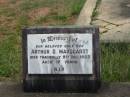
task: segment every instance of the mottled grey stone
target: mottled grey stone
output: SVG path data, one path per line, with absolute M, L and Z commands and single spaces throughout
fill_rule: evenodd
M 108 32 L 101 35 L 101 40 L 104 41 L 111 41 L 115 42 L 113 41 L 118 42 L 130 42 L 130 24 L 126 24 L 121 26 L 114 28 L 116 29 L 108 30 Z
M 130 22 L 130 5 L 129 7 L 130 3 L 130 0 L 102 0 L 102 2 L 99 9 L 99 16 L 96 18 L 98 19 L 106 21 L 117 25 L 124 24 Z

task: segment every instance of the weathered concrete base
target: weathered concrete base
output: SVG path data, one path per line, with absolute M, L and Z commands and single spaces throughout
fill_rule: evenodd
M 1 82 L 0 85 L 0 95 L 3 97 L 130 97 L 130 83 L 115 83 L 107 84 L 103 84 L 101 89 L 100 89 L 98 93 L 91 94 L 89 93 L 24 93 L 21 86 L 22 86 L 21 83 L 14 83 L 10 82 L 4 83 L 6 82 Z
M 129 30 L 130 26 L 130 0 L 102 0 L 101 4 L 98 10 L 99 14 L 96 18 L 96 20 L 91 22 L 93 23 L 92 24 L 100 27 L 101 36 L 101 40 L 104 42 L 130 42 L 130 28 Z
M 114 42 L 130 42 L 130 24 L 125 24 L 119 27 L 116 27 L 113 29 L 107 31 L 107 33 L 103 33 L 101 36 L 101 40 L 105 42 L 109 42 L 107 41 Z

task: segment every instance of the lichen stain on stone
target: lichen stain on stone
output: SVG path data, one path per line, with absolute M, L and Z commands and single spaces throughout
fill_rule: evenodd
M 120 11 L 121 10 L 119 15 L 122 17 L 126 18 L 130 18 L 130 0 L 122 0 L 122 2 L 120 2 L 120 9 L 121 7 Z

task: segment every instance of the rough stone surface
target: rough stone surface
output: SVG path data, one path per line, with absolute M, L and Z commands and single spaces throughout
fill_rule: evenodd
M 118 26 L 111 24 L 108 25 L 104 28 L 110 29 L 108 30 L 114 29 Z
M 130 22 L 130 6 L 127 6 L 130 4 L 130 0 L 102 0 L 101 7 L 100 5 L 99 12 L 99 17 L 98 15 L 97 19 L 102 20 L 115 24 L 117 24 L 117 25 L 126 23 Z
M 113 41 L 118 42 L 118 41 L 121 42 L 130 42 L 130 24 L 127 24 L 120 26 L 113 29 L 112 30 L 108 30 L 107 33 L 103 33 L 101 36 L 101 40 L 108 42 L 106 41 L 110 41 L 115 42 Z
M 108 29 L 104 27 L 100 27 L 100 33 L 105 33 L 109 30 Z
M 102 0 L 101 4 L 100 5 L 98 10 L 99 14 L 96 18 L 96 21 L 92 21 L 93 24 L 98 26 L 103 30 L 99 31 L 101 32 L 101 40 L 106 41 L 104 42 L 109 41 L 113 42 L 112 41 L 116 42 L 120 41 L 125 42 L 123 41 L 128 42 L 130 42 L 130 0 Z
M 1 81 L 0 86 L 0 95 L 3 97 L 130 97 L 130 83 L 118 83 L 106 84 L 102 85 L 102 87 L 99 91 L 98 93 L 92 93 L 94 94 L 90 93 L 24 93 L 22 90 L 21 84 L 8 82 L 9 83 L 4 83 L 6 82 L 2 83 Z
M 100 27 L 104 27 L 110 24 L 108 23 L 100 20 L 96 20 L 91 23 L 94 25 L 98 25 Z

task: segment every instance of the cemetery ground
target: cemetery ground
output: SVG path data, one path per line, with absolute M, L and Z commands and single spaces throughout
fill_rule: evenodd
M 14 0 L 1 0 L 0 3 L 0 55 L 0 80 L 14 80 L 18 81 L 21 79 L 22 73 L 21 75 L 22 70 L 21 53 L 21 30 L 22 28 L 27 26 L 50 25 L 61 25 L 74 24 L 79 14 L 81 9 L 85 2 L 85 0 L 71 0 L 71 2 L 68 0 L 52 0 L 54 1 L 46 0 L 42 0 L 38 1 L 34 0 L 18 0 L 20 1 Z M 130 67 L 129 63 L 130 63 L 129 57 L 130 51 L 130 47 L 129 43 L 119 43 L 115 44 L 113 43 L 109 43 L 107 44 L 101 44 L 101 66 L 102 70 L 101 74 L 102 80 L 110 82 L 113 81 L 130 81 Z M 98 13 L 99 12 L 95 9 L 96 11 L 93 12 L 93 17 L 95 18 Z M 97 3 L 96 7 L 98 7 L 100 3 L 100 0 Z
M 66 25 L 75 24 L 77 18 L 86 0 L 38 0 L 40 1 L 34 0 L 0 0 L 0 81 L 21 81 L 22 64 L 21 59 L 22 55 L 21 48 L 21 30 L 22 28 L 27 26 L 56 25 Z M 127 43 L 119 42 L 117 43 L 101 43 L 101 58 L 100 56 L 101 62 L 101 79 L 106 82 L 129 82 L 130 80 L 130 43 L 126 42 Z M 104 16 L 103 12 L 101 13 L 99 9 L 100 9 L 102 5 L 101 0 L 99 0 L 93 12 L 92 20 L 91 24 L 100 26 L 102 34 L 107 34 L 105 36 L 109 35 L 106 32 L 113 32 L 114 30 L 110 28 L 117 27 L 116 29 L 120 29 L 119 28 L 124 25 L 116 25 L 112 22 L 108 22 L 100 21 L 99 17 Z M 111 91 L 115 90 L 116 91 L 114 95 L 116 95 L 113 97 L 128 97 L 129 93 L 129 83 L 125 83 L 127 84 L 123 84 L 117 85 L 118 84 L 113 84 L 108 88 L 103 89 L 104 93 L 104 94 L 95 95 L 83 94 L 76 95 L 74 94 L 70 96 L 85 96 L 87 95 L 91 97 L 109 97 L 106 95 L 113 95 Z M 18 90 L 19 93 L 18 85 L 14 85 L 10 84 L 6 86 L 4 86 L 1 82 L 1 87 L 2 87 L 6 88 L 0 91 L 3 91 L 0 95 L 3 95 L 3 97 L 7 97 L 6 89 L 12 90 L 7 92 L 11 95 L 13 95 L 13 90 L 13 89 Z M 21 97 L 24 96 L 32 97 L 33 94 L 21 94 Z M 36 97 L 40 97 L 41 94 L 37 94 L 33 96 Z M 117 20 L 123 20 L 127 21 L 125 17 Z M 123 93 L 128 95 L 124 96 L 123 94 L 120 94 L 120 90 Z M 104 10 L 105 13 L 109 12 L 111 11 Z M 59 97 L 64 96 L 64 95 L 60 94 Z M 50 94 L 50 97 L 55 95 Z M 20 97 L 20 94 L 15 97 Z M 124 0 L 124 1 L 128 3 L 127 0 Z M 126 23 L 126 28 L 128 24 L 129 23 Z M 104 1 L 108 1 L 106 0 L 102 0 L 102 2 Z M 106 18 L 108 14 L 105 14 Z M 109 26 L 109 29 L 105 28 Z M 105 26 L 104 25 L 108 24 L 109 25 Z M 71 94 L 67 94 L 68 96 Z M 36 13 L 37 15 L 33 14 Z M 117 33 L 114 34 L 117 35 Z M 109 6 L 109 1 L 108 4 Z M 128 28 L 127 29 L 129 32 Z M 7 87 L 9 86 L 10 88 Z
M 21 75 L 22 68 L 21 55 L 22 57 L 21 48 L 21 29 L 27 26 L 38 26 L 57 25 L 61 25 L 74 24 L 79 14 L 82 7 L 85 2 L 85 0 L 60 0 L 15 0 L 0 0 L 0 80 L 19 80 Z

